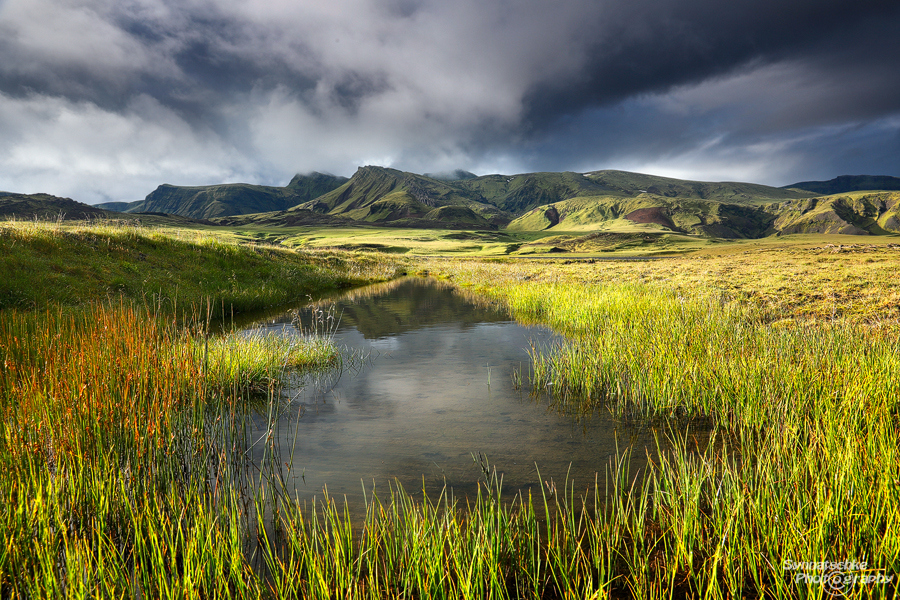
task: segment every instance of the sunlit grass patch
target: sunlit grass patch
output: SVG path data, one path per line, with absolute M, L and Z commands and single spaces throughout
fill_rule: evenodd
M 76 306 L 87 302 L 119 297 L 160 305 L 170 313 L 177 306 L 207 300 L 211 310 L 221 315 L 245 312 L 302 300 L 312 293 L 389 279 L 404 271 L 405 267 L 390 256 L 371 253 L 363 255 L 342 251 L 299 251 L 255 243 L 244 244 L 228 231 L 154 229 L 145 227 L 1 222 L 0 230 L 0 308 L 39 309 L 58 304 Z
M 545 323 L 569 337 L 559 345 L 532 349 L 534 386 L 550 390 L 559 405 L 581 412 L 610 410 L 632 424 L 652 423 L 671 429 L 670 439 L 619 508 L 629 524 L 621 534 L 629 541 L 618 550 L 620 575 L 631 597 L 733 597 L 738 596 L 785 597 L 823 594 L 823 586 L 781 568 L 785 561 L 807 562 L 865 560 L 872 571 L 890 576 L 900 571 L 900 542 L 895 530 L 900 518 L 900 331 L 896 310 L 873 314 L 868 306 L 855 307 L 846 292 L 832 294 L 834 280 L 857 277 L 842 268 L 875 264 L 830 255 L 822 256 L 842 266 L 789 285 L 796 260 L 785 264 L 719 260 L 715 263 L 731 275 L 730 288 L 723 288 L 719 273 L 710 278 L 705 258 L 638 264 L 516 264 L 432 261 L 428 269 L 507 303 L 518 320 Z M 890 307 L 897 283 L 882 272 L 865 286 L 867 295 Z M 749 290 L 766 290 L 767 280 L 754 280 L 768 270 L 770 278 L 785 278 L 784 288 L 762 304 Z M 702 448 L 680 432 L 689 426 L 708 428 L 718 442 Z M 850 597 L 890 596 L 893 586 L 845 588 Z M 815 298 L 813 305 L 795 304 L 797 293 Z M 890 262 L 892 249 L 877 250 Z
M 261 392 L 282 380 L 287 369 L 318 369 L 334 367 L 339 364 L 341 357 L 340 351 L 328 338 L 317 336 L 289 336 L 257 331 L 252 333 L 233 332 L 196 341 L 196 351 L 202 353 L 206 380 L 215 387 L 226 388 L 234 386 L 251 388 Z

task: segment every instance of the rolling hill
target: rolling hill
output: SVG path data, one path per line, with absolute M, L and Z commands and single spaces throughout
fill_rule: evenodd
M 536 208 L 510 223 L 507 228 L 512 231 L 595 231 L 628 232 L 651 231 L 678 233 L 719 238 L 757 238 L 769 235 L 785 235 L 795 233 L 832 233 L 862 235 L 900 234 L 900 192 L 854 192 L 774 202 L 759 206 L 686 198 L 669 198 L 648 194 L 629 199 L 613 197 L 576 198 Z
M 101 218 L 108 218 L 110 213 L 106 210 L 69 199 L 41 193 L 37 194 L 22 194 L 6 192 L 0 192 L 0 219 L 18 219 L 31 220 L 36 218 L 40 220 L 81 220 Z
M 458 186 L 484 202 L 492 204 L 504 211 L 513 215 L 520 215 L 524 212 L 538 206 L 576 197 L 591 196 L 616 192 L 600 183 L 596 182 L 582 174 L 570 172 L 541 172 L 515 175 L 488 175 L 458 182 Z
M 900 233 L 900 192 L 853 192 L 845 194 L 835 194 L 803 200 L 796 200 L 773 206 L 771 211 L 778 216 L 772 225 L 780 234 L 799 233 L 838 233 L 863 235 L 867 234 L 882 235 L 892 233 Z
M 828 195 L 859 191 L 895 191 L 900 190 L 900 178 L 888 176 L 869 176 L 865 175 L 857 176 L 843 175 L 827 181 L 809 181 L 796 183 L 784 187 L 788 189 L 793 189 L 809 191 L 819 194 Z
M 612 196 L 575 198 L 536 208 L 510 223 L 507 229 L 517 231 L 555 230 L 560 231 L 606 231 L 629 232 L 657 230 L 709 237 L 732 238 L 754 238 L 768 235 L 777 216 L 760 206 L 734 204 L 691 198 L 670 198 L 646 193 L 634 198 Z
M 199 219 L 270 212 L 284 210 L 317 197 L 343 184 L 347 178 L 317 173 L 304 175 L 297 174 L 286 187 L 273 187 L 239 183 L 191 187 L 162 184 L 142 201 L 127 203 L 106 203 L 97 207 L 132 213 L 142 213 L 147 212 L 172 214 Z
M 290 210 L 308 210 L 329 215 L 346 217 L 358 222 L 405 224 L 412 226 L 466 225 L 472 227 L 495 227 L 509 221 L 510 217 L 481 197 L 466 190 L 461 184 L 473 180 L 447 181 L 382 167 L 367 166 L 360 167 L 350 180 L 339 187 L 315 199 L 297 206 Z
M 685 198 L 706 200 L 736 204 L 746 204 L 763 205 L 773 202 L 812 196 L 809 191 L 778 188 L 757 184 L 737 182 L 706 182 L 683 180 L 644 174 L 610 170 L 588 172 L 585 176 L 608 189 L 612 189 L 622 195 L 634 197 L 643 194 L 648 194 L 670 198 Z
M 286 187 L 232 184 L 192 187 L 162 185 L 138 203 L 112 203 L 90 207 L 63 198 L 43 209 L 45 214 L 85 214 L 105 208 L 143 214 L 171 214 L 198 219 L 211 219 L 223 225 L 301 226 L 337 226 L 368 225 L 422 228 L 573 232 L 667 233 L 715 238 L 757 238 L 775 234 L 812 233 L 892 234 L 900 232 L 900 191 L 853 191 L 825 194 L 802 188 L 831 189 L 900 184 L 900 177 L 840 177 L 830 182 L 810 182 L 779 188 L 743 182 L 700 182 L 611 170 L 584 173 L 552 172 L 477 176 L 465 171 L 420 175 L 384 167 L 364 166 L 349 179 L 317 173 L 295 176 Z
M 200 224 L 211 225 L 211 222 L 171 214 L 153 213 L 128 214 L 116 211 L 108 210 L 69 199 L 41 193 L 37 194 L 23 194 L 0 192 L 0 220 L 55 221 L 89 221 L 93 222 L 113 220 L 120 222 L 124 221 L 137 225 L 179 225 L 190 226 Z

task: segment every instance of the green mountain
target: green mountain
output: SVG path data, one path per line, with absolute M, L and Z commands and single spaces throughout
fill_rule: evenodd
M 843 175 L 827 181 L 811 181 L 795 183 L 784 187 L 789 188 L 811 191 L 817 194 L 830 195 L 858 191 L 889 191 L 900 190 L 900 178 L 888 176 L 869 176 L 865 175 L 857 176 Z
M 127 214 L 81 203 L 68 198 L 63 198 L 45 194 L 23 194 L 0 192 L 0 220 L 25 220 L 56 221 L 60 220 L 75 221 L 94 221 L 100 219 L 109 219 L 130 221 L 136 224 L 153 225 L 181 225 L 212 224 L 208 221 L 202 221 L 177 215 L 149 214 Z
M 424 176 L 432 179 L 448 181 L 455 181 L 473 179 L 479 176 L 475 174 L 461 169 L 455 169 L 457 170 L 434 173 L 425 173 Z
M 449 182 L 384 167 L 367 166 L 360 167 L 350 180 L 339 187 L 315 199 L 297 206 L 290 211 L 307 210 L 362 222 L 414 226 L 442 226 L 495 227 L 509 221 L 510 217 L 491 204 L 460 186 L 464 181 Z
M 757 206 L 687 198 L 670 198 L 647 194 L 629 199 L 614 197 L 576 198 L 536 208 L 510 223 L 506 229 L 514 231 L 602 231 L 628 233 L 647 231 L 669 232 L 720 238 L 758 238 L 773 234 L 780 235 L 795 233 L 832 233 L 862 235 L 900 234 L 900 192 L 854 192 L 849 194 L 840 194 L 797 199 Z
M 540 172 L 515 175 L 489 175 L 458 182 L 458 186 L 483 202 L 492 204 L 506 212 L 517 215 L 538 206 L 582 196 L 595 196 L 615 191 L 579 173 L 567 172 Z
M 608 170 L 587 173 L 586 177 L 607 188 L 626 196 L 636 196 L 647 194 L 669 198 L 686 198 L 717 201 L 735 204 L 766 204 L 771 202 L 808 197 L 814 194 L 807 191 L 778 188 L 757 184 L 737 182 L 704 182 L 685 180 L 628 172 Z
M 281 188 L 243 184 L 229 184 L 209 186 L 187 187 L 164 184 L 149 194 L 141 204 L 130 209 L 129 212 L 147 212 L 177 214 L 194 218 L 209 218 L 228 215 L 266 212 L 285 208 L 294 202 L 295 196 L 285 188 Z
M 778 216 L 772 225 L 779 234 L 800 233 L 818 233 L 869 234 L 881 235 L 891 233 L 900 233 L 900 192 L 853 192 L 845 194 L 836 194 L 802 200 L 795 200 L 772 206 L 770 211 Z
M 634 232 L 655 230 L 722 238 L 754 238 L 769 234 L 776 217 L 761 206 L 735 204 L 685 197 L 672 198 L 645 193 L 637 197 L 606 196 L 573 198 L 534 209 L 510 223 L 507 229 L 519 231 L 552 230 L 565 231 L 601 231 Z
M 132 208 L 139 205 L 144 201 L 138 200 L 140 201 L 126 202 L 111 202 L 101 203 L 94 205 L 96 208 L 110 211 L 121 212 L 128 212 Z
M 303 175 L 297 174 L 286 187 L 273 187 L 239 183 L 189 187 L 162 184 L 142 201 L 125 205 L 123 210 L 130 213 L 143 213 L 147 212 L 173 214 L 199 219 L 280 211 L 317 197 L 343 184 L 347 178 L 317 173 Z M 103 206 L 111 207 L 111 202 Z
M 0 192 L 0 219 L 32 220 L 36 218 L 40 220 L 86 220 L 100 218 L 107 218 L 111 215 L 108 211 L 67 198 L 59 197 L 41 193 L 37 194 L 23 194 L 4 192 Z
M 333 190 L 347 182 L 349 178 L 314 172 L 306 174 L 296 174 L 286 187 L 293 191 L 298 197 L 302 198 L 301 202 L 314 199 Z

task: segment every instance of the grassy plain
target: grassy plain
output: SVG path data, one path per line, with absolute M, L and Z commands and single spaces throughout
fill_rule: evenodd
M 595 233 L 547 231 L 407 229 L 384 227 L 351 227 L 345 228 L 244 226 L 230 228 L 229 236 L 238 241 L 255 241 L 280 244 L 291 248 L 372 251 L 410 257 L 447 256 L 519 256 L 565 252 L 580 255 L 621 256 L 683 253 L 715 246 L 717 241 L 699 237 L 660 232 L 658 228 L 637 226 L 625 231 Z
M 306 243 L 283 230 L 185 231 L 19 225 L 0 229 L 0 259 L 4 304 L 0 305 L 0 495 L 0 595 L 7 597 L 97 597 L 518 598 L 829 597 L 825 585 L 796 579 L 784 562 L 866 561 L 866 571 L 845 574 L 894 578 L 844 588 L 846 597 L 892 597 L 900 567 L 900 282 L 896 277 L 900 254 L 892 238 L 798 237 L 730 243 L 687 240 L 701 251 L 652 260 L 602 261 L 611 238 L 524 236 L 513 243 L 603 245 L 583 259 L 514 257 L 473 259 L 497 232 L 368 231 L 368 242 L 351 231 L 304 232 Z M 487 472 L 483 492 L 465 506 L 416 500 L 399 488 L 369 500 L 365 522 L 354 524 L 332 499 L 307 512 L 281 491 L 278 465 L 289 459 L 270 439 L 246 440 L 242 424 L 252 408 L 274 419 L 278 413 L 277 382 L 289 365 L 311 366 L 339 360 L 328 340 L 299 344 L 238 337 L 208 338 L 204 319 L 176 319 L 174 306 L 233 305 L 246 309 L 292 300 L 322 288 L 390 277 L 404 270 L 426 271 L 508 304 L 519 320 L 546 323 L 569 336 L 566 344 L 534 350 L 533 385 L 553 390 L 558 408 L 578 413 L 609 409 L 637 427 L 650 422 L 669 433 L 648 468 L 633 480 L 624 451 L 610 468 L 598 464 L 598 482 L 585 499 L 566 484 L 544 488 L 539 498 L 505 496 Z M 668 241 L 637 236 L 611 240 L 629 253 L 652 253 Z M 254 442 L 266 446 L 266 464 L 249 465 L 245 449 Z M 383 243 L 382 252 L 358 253 L 366 243 Z M 462 258 L 412 256 L 449 253 L 453 247 Z
M 301 300 L 309 294 L 386 279 L 395 276 L 396 263 L 376 255 L 361 255 L 348 252 L 309 251 L 299 254 L 291 249 L 244 239 L 228 230 L 144 227 L 126 222 L 115 225 L 90 225 L 24 222 L 0 224 L 0 308 L 36 309 L 56 305 L 78 306 L 88 301 L 120 296 L 153 304 L 163 302 L 170 311 L 182 299 L 184 308 L 191 304 L 208 304 L 214 310 L 238 313 Z

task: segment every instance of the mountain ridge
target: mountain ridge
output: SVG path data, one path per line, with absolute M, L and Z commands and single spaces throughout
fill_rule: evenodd
M 468 194 L 459 186 L 447 181 L 385 167 L 363 166 L 343 185 L 319 197 L 294 207 L 289 210 L 309 210 L 333 216 L 346 216 L 356 221 L 373 222 L 415 220 L 454 223 L 461 217 L 472 225 L 489 226 L 495 218 L 504 223 L 512 219 L 502 217 L 496 207 L 484 202 L 480 196 Z M 460 207 L 459 211 L 438 210 L 450 206 Z
M 164 213 L 199 219 L 261 213 L 284 210 L 319 196 L 344 183 L 347 178 L 315 172 L 307 174 L 296 174 L 285 188 L 242 183 L 235 183 L 200 186 L 177 186 L 163 183 L 141 201 L 127 203 L 106 203 L 98 206 L 112 210 L 118 209 L 130 213 Z
M 827 195 L 861 191 L 900 191 L 900 177 L 887 176 L 853 175 L 842 175 L 826 181 L 813 181 L 799 182 L 786 186 L 782 189 L 799 189 Z
M 66 198 L 43 193 L 31 194 L 24 194 L 8 192 L 0 192 L 0 218 L 7 218 L 73 220 L 85 220 L 95 218 L 107 218 L 111 215 L 109 211 Z
M 744 182 L 701 182 L 615 170 L 476 175 L 461 170 L 424 175 L 371 165 L 361 167 L 349 178 L 319 173 L 297 174 L 286 187 L 233 184 L 187 187 L 162 184 L 142 201 L 131 203 L 108 203 L 97 207 L 122 208 L 131 213 L 175 214 L 229 225 L 256 224 L 270 226 L 330 226 L 373 225 L 394 227 L 531 231 L 656 231 L 718 238 L 755 238 L 792 233 L 845 233 L 885 235 L 900 232 L 900 191 L 854 191 L 824 195 L 792 185 L 780 188 Z M 900 178 L 860 176 L 845 176 L 831 181 L 844 186 L 874 185 Z

